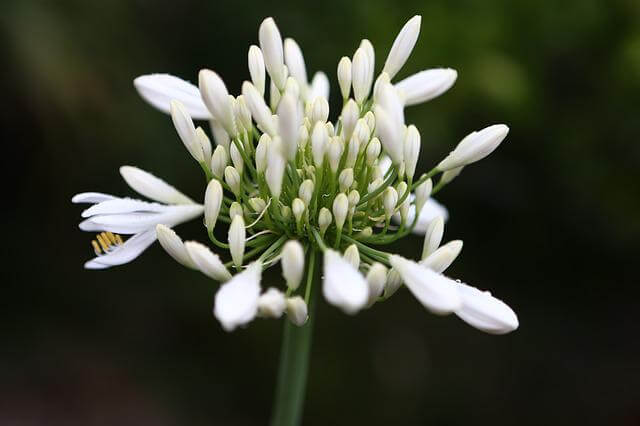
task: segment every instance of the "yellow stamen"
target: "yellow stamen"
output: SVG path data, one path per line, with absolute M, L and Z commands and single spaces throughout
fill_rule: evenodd
M 107 253 L 116 247 L 123 244 L 124 242 L 122 238 L 119 234 L 115 234 L 109 231 L 107 231 L 96 235 L 96 239 L 91 241 L 91 244 L 97 256 Z
M 105 253 L 109 250 L 109 246 L 108 242 L 105 241 L 101 234 L 97 234 L 96 238 L 102 249 Z
M 92 240 L 91 243 L 93 247 L 95 253 L 98 257 L 101 253 L 101 250 L 99 245 L 98 244 L 95 240 Z
M 115 234 L 116 243 L 119 245 L 123 244 L 124 243 L 120 235 L 119 234 Z
M 117 242 L 113 233 L 109 231 L 104 233 L 102 233 L 106 235 L 108 239 L 112 246 L 117 244 Z

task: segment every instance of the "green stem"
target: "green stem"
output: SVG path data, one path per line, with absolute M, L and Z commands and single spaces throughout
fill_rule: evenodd
M 271 426 L 297 426 L 301 424 L 310 356 L 315 308 L 319 285 L 319 276 L 318 269 L 313 270 L 314 261 L 310 259 L 307 286 L 311 285 L 311 293 L 308 308 L 309 317 L 306 323 L 299 327 L 293 324 L 289 320 L 285 319 L 276 389 L 276 394 L 271 422 Z M 310 256 L 316 256 L 315 250 L 311 250 Z

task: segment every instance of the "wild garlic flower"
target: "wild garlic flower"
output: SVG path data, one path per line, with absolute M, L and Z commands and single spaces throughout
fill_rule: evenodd
M 352 55 L 340 58 L 336 72 L 344 107 L 333 114 L 337 121 L 329 122 L 329 78 L 319 71 L 309 80 L 301 47 L 291 38 L 283 39 L 272 17 L 261 22 L 257 43 L 248 49 L 248 77 L 239 94 L 230 94 L 222 78 L 214 70 L 200 70 L 197 87 L 177 77 L 164 74 L 144 75 L 133 82 L 140 95 L 155 108 L 171 115 L 179 138 L 204 172 L 207 183 L 202 207 L 167 185 L 144 175 L 145 184 L 132 183 L 126 168 L 123 173 L 132 188 L 165 205 L 92 194 L 81 194 L 73 200 L 99 203 L 83 213 L 82 229 L 135 234 L 127 243 L 103 234 L 96 247 L 97 256 L 86 267 L 104 267 L 132 260 L 157 237 L 166 251 L 177 261 L 222 283 L 215 296 L 214 315 L 227 331 L 246 324 L 258 316 L 276 318 L 285 313 L 296 326 L 304 324 L 311 312 L 308 308 L 313 290 L 317 254 L 323 253 L 322 293 L 326 301 L 351 315 L 390 298 L 403 283 L 426 309 L 440 315 L 453 313 L 472 326 L 489 333 L 504 334 L 518 328 L 517 316 L 506 304 L 487 293 L 443 275 L 460 252 L 463 243 L 457 240 L 441 245 L 448 211 L 431 197 L 458 175 L 462 168 L 489 155 L 507 135 L 509 128 L 501 123 L 467 135 L 441 162 L 425 174 L 417 171 L 421 140 L 419 129 L 405 121 L 404 108 L 427 101 L 444 93 L 455 83 L 457 71 L 447 68 L 424 69 L 398 82 L 394 80 L 417 42 L 422 18 L 416 15 L 401 29 L 377 76 L 375 48 L 364 38 Z M 184 242 L 169 228 L 203 214 L 209 240 L 227 262 L 202 243 Z M 414 232 L 426 236 L 422 258 L 416 262 L 380 249 Z M 281 262 L 283 282 L 263 292 L 260 284 L 263 271 Z M 193 121 L 208 120 L 215 149 L 205 131 Z

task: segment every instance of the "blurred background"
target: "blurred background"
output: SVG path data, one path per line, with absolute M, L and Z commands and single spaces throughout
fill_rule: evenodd
M 501 1 L 366 1 L 279 2 L 3 0 L 0 17 L 1 91 L 0 115 L 3 137 L 3 270 L 0 321 L 0 425 L 265 425 L 270 414 L 282 322 L 259 320 L 246 329 L 226 334 L 210 313 L 215 286 L 202 275 L 184 270 L 155 245 L 132 264 L 103 271 L 84 271 L 81 264 L 91 256 L 90 235 L 77 230 L 82 208 L 69 203 L 73 194 L 88 190 L 133 196 L 118 174 L 119 165 L 132 164 L 155 173 L 196 199 L 203 196 L 203 177 L 175 134 L 170 118 L 141 101 L 131 83 L 137 75 L 164 71 L 195 82 L 199 68 L 209 67 L 220 73 L 234 94 L 247 77 L 247 46 L 257 42 L 257 28 L 263 17 L 274 16 L 284 36 L 294 37 L 304 50 L 308 71 L 325 70 L 332 81 L 332 106 L 338 106 L 336 66 L 340 56 L 351 55 L 363 36 L 371 40 L 376 49 L 378 71 L 400 27 L 415 13 L 423 16 L 419 42 L 399 78 L 428 67 L 448 66 L 459 70 L 458 82 L 445 96 L 407 110 L 407 120 L 420 128 L 423 144 L 418 170 L 428 170 L 467 132 L 503 121 L 512 128 L 506 142 L 489 158 L 468 168 L 438 198 L 451 210 L 444 239 L 464 238 L 465 248 L 449 274 L 492 292 L 509 303 L 520 316 L 521 329 L 507 336 L 487 336 L 454 317 L 431 316 L 405 289 L 388 302 L 351 318 L 324 303 L 318 311 L 305 416 L 305 425 L 515 425 L 640 425 L 640 345 L 638 337 L 638 257 L 640 249 L 640 4 L 637 0 Z M 415 236 L 394 247 L 404 255 L 415 255 L 423 241 Z M 197 222 L 180 226 L 180 236 L 205 240 Z M 277 270 L 264 283 L 279 283 Z

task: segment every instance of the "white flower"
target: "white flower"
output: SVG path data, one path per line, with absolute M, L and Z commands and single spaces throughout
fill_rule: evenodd
M 284 293 L 275 288 L 271 287 L 258 298 L 258 312 L 259 316 L 267 318 L 277 318 L 281 317 L 287 306 Z
M 259 39 L 260 45 L 264 58 L 266 69 L 278 89 L 283 90 L 286 82 L 286 77 L 284 65 L 284 58 L 282 38 L 273 18 L 266 18 L 259 27 Z
M 231 279 L 231 275 L 220 259 L 218 255 L 213 253 L 207 246 L 193 241 L 184 242 L 184 246 L 195 266 L 204 274 L 215 280 L 222 282 L 225 282 Z
M 454 312 L 460 318 L 472 326 L 490 334 L 505 334 L 517 329 L 519 325 L 518 318 L 512 309 L 500 300 L 492 296 L 490 292 L 485 291 L 481 291 L 476 288 L 460 282 L 455 282 L 462 299 L 462 306 Z
M 298 44 L 291 37 L 284 40 L 284 59 L 290 75 L 297 80 L 303 92 L 305 91 L 308 84 L 306 68 L 302 52 Z
M 199 71 L 199 87 L 205 104 L 211 113 L 212 117 L 223 126 L 226 132 L 232 137 L 237 134 L 237 128 L 235 124 L 235 119 L 233 110 L 233 106 L 226 87 L 222 79 L 213 71 L 206 69 Z
M 395 121 L 381 106 L 377 105 L 374 107 L 374 111 L 376 122 L 376 133 L 385 151 L 390 157 L 393 163 L 394 164 L 398 165 L 403 161 L 404 151 L 402 135 L 403 133 L 401 123 Z
M 414 47 L 419 34 L 421 22 L 421 15 L 416 15 L 409 20 L 403 27 L 394 41 L 382 71 L 388 73 L 390 78 L 393 78 L 405 63 Z
M 258 46 L 252 45 L 249 50 L 248 55 L 248 65 L 251 78 L 253 84 L 261 95 L 263 96 L 265 92 L 265 66 L 263 57 L 262 52 Z
M 214 310 L 214 316 L 219 320 L 226 331 L 231 331 L 238 327 L 246 324 L 255 318 L 258 310 L 258 302 L 260 294 L 260 284 L 262 268 L 260 262 L 253 262 L 243 271 L 237 274 L 230 280 L 221 286 L 215 295 Z
M 134 81 L 134 86 L 143 99 L 156 108 L 165 113 L 170 114 L 170 104 L 172 100 L 176 100 L 182 103 L 190 115 L 193 120 L 206 120 L 211 119 L 211 115 L 204 103 L 200 94 L 198 87 L 177 77 L 167 74 L 151 74 L 137 77 Z
M 251 82 L 245 81 L 242 86 L 242 94 L 254 120 L 258 123 L 259 128 L 271 136 L 275 136 L 277 132 L 277 128 L 270 109 L 266 104 L 263 97 Z
M 447 157 L 438 164 L 437 168 L 441 171 L 449 170 L 475 162 L 487 156 L 497 148 L 507 135 L 509 128 L 505 125 L 499 124 L 490 126 L 477 132 L 473 132 L 465 137 Z
M 356 313 L 365 306 L 368 300 L 368 285 L 364 277 L 347 261 L 338 253 L 328 248 L 324 253 L 324 270 L 323 295 L 328 302 L 342 309 L 345 313 L 352 314 Z
M 446 92 L 455 82 L 457 78 L 457 73 L 454 69 L 446 68 L 431 69 L 424 70 L 410 76 L 395 84 L 396 89 L 405 106 L 410 106 L 426 102 Z
M 441 273 L 445 271 L 450 266 L 460 253 L 464 243 L 460 240 L 453 240 L 435 250 L 435 251 L 419 262 L 420 264 L 436 272 Z
M 298 240 L 290 240 L 283 246 L 281 259 L 282 273 L 288 287 L 293 290 L 296 290 L 299 286 L 304 274 L 304 251 L 302 246 Z
M 307 305 L 303 299 L 299 296 L 295 296 L 293 297 L 287 298 L 286 303 L 287 316 L 292 323 L 298 326 L 304 325 L 308 318 L 308 309 Z
M 419 264 L 397 255 L 391 255 L 390 260 L 392 267 L 396 269 L 411 292 L 425 307 L 434 313 L 442 315 L 451 313 L 459 309 L 462 305 L 462 301 L 454 281 Z
M 173 226 L 193 219 L 203 214 L 203 206 L 195 203 L 190 199 L 165 182 L 149 173 L 131 166 L 123 166 L 120 171 L 126 182 L 136 191 L 154 200 L 173 204 L 169 205 L 154 203 L 128 198 L 122 198 L 102 193 L 81 193 L 72 198 L 73 203 L 93 203 L 94 205 L 82 212 L 83 221 L 79 224 L 80 230 L 92 232 L 102 232 L 93 243 L 97 257 L 85 263 L 86 269 L 102 269 L 130 262 L 137 257 L 156 240 L 156 225 L 161 223 Z M 118 234 L 134 235 L 124 242 Z

